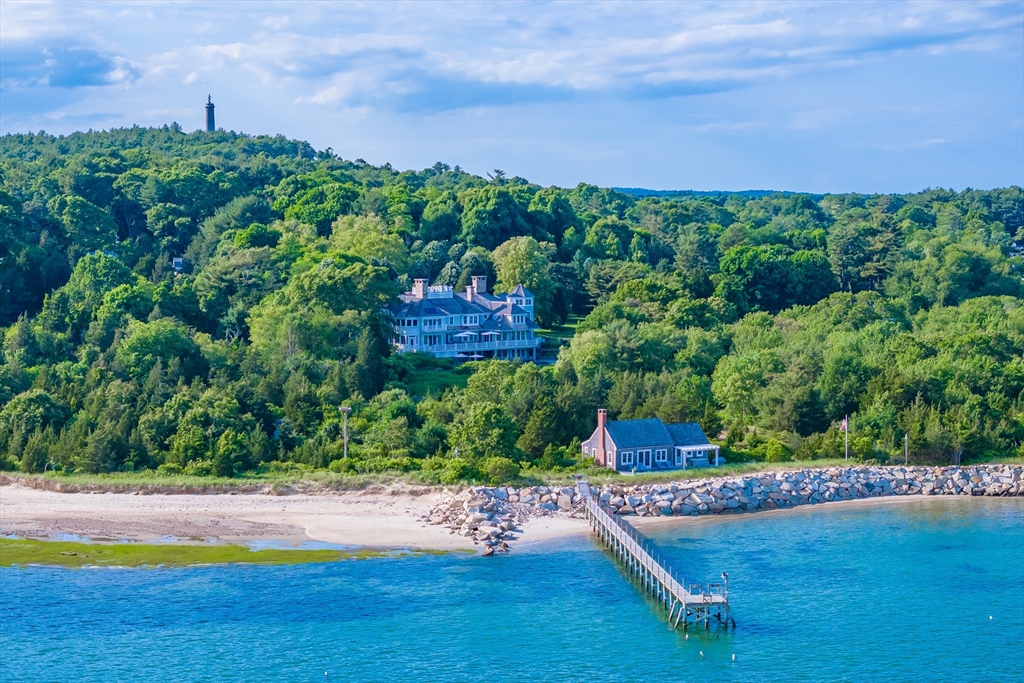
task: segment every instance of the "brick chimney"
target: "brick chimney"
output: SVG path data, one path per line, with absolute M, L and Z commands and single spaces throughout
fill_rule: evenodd
M 475 294 L 487 294 L 487 276 L 472 276 L 472 286 Z
M 607 418 L 607 409 L 598 409 L 597 414 L 597 461 L 600 466 L 606 466 L 605 433 Z
M 422 299 L 426 298 L 426 294 L 428 279 L 416 279 L 413 281 L 412 294 L 417 299 Z

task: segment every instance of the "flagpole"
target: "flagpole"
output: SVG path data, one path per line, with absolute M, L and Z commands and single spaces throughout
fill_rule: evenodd
M 845 458 L 848 462 L 849 456 L 849 415 L 847 414 L 844 418 L 845 449 Z

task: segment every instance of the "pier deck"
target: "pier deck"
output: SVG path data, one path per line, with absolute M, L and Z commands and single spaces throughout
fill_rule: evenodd
M 666 563 L 655 556 L 647 541 L 622 519 L 613 515 L 595 499 L 586 480 L 580 479 L 576 484 L 585 504 L 586 516 L 600 539 L 639 581 L 647 591 L 669 610 L 669 622 L 675 627 L 702 623 L 708 629 L 711 618 L 728 627 L 730 621 L 736 626 L 729 613 L 728 592 L 728 574 L 722 574 L 723 583 L 692 583 L 687 586 Z

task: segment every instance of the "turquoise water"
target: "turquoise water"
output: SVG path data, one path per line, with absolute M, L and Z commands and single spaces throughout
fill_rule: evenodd
M 1024 499 L 930 499 L 867 507 L 821 506 L 811 509 L 703 520 L 695 524 L 658 527 L 647 531 L 686 578 L 712 579 L 729 570 L 735 632 L 671 631 L 661 610 L 641 595 L 608 556 L 585 537 L 516 548 L 511 554 L 492 558 L 453 555 L 393 558 L 299 566 L 126 570 L 0 569 L 0 681 L 319 681 L 330 680 L 462 681 L 485 680 L 592 681 L 1021 681 L 1024 677 Z

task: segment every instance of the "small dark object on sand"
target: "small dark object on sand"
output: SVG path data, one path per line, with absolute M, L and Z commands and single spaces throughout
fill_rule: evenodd
M 493 547 L 487 547 L 482 554 L 484 556 L 490 556 L 494 555 L 494 551 L 495 552 Z

